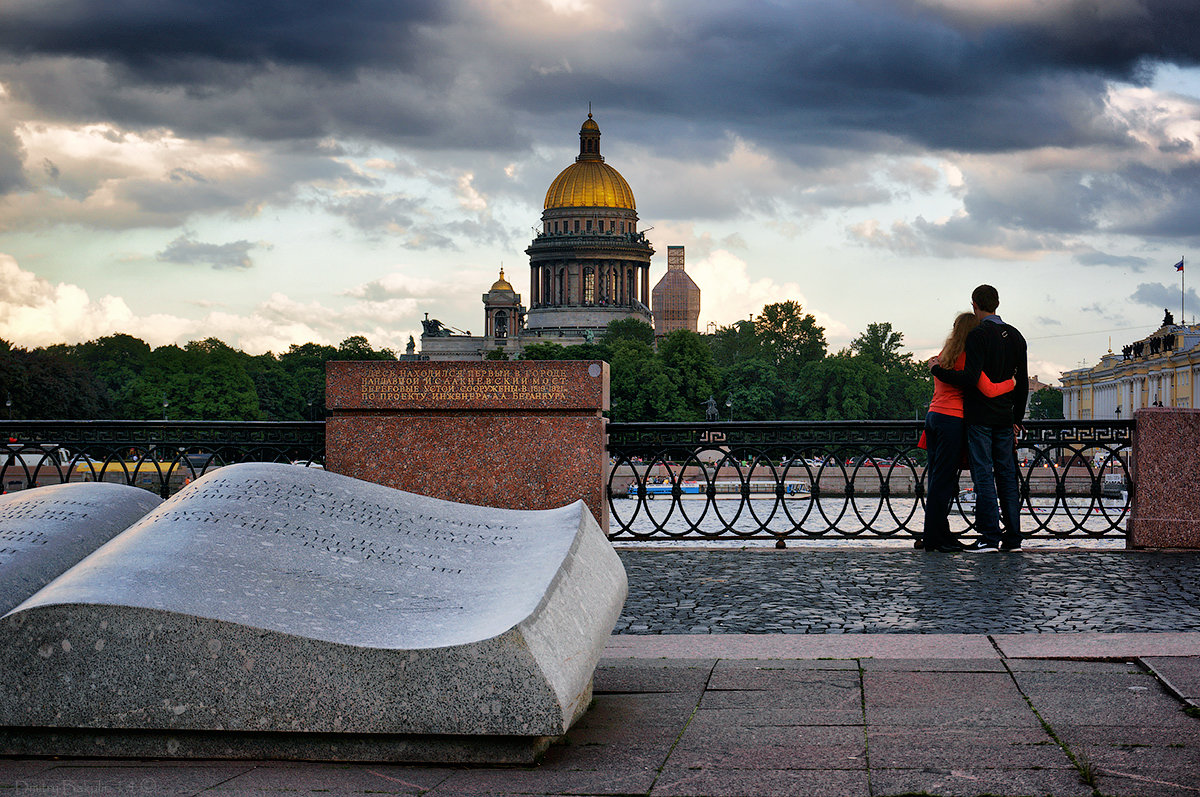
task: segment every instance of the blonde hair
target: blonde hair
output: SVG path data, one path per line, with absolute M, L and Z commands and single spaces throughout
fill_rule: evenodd
M 952 369 L 959 356 L 964 352 L 966 339 L 969 333 L 978 326 L 979 320 L 974 313 L 965 312 L 959 314 L 954 321 L 951 332 L 945 342 L 939 357 L 939 364 L 944 368 Z

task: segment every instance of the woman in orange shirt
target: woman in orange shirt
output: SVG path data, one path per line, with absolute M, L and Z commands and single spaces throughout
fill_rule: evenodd
M 950 507 L 958 491 L 958 477 L 964 444 L 963 397 L 961 389 L 935 378 L 933 397 L 926 417 L 925 434 L 927 449 L 927 489 L 922 544 L 925 551 L 954 552 L 963 550 L 963 545 L 952 536 L 948 522 Z M 961 313 L 956 317 L 951 331 L 938 357 L 928 360 L 931 366 L 935 361 L 944 368 L 962 370 L 965 363 L 965 338 L 980 322 L 974 313 Z M 982 372 L 977 387 L 985 395 L 991 397 L 1011 391 L 1016 385 L 1012 377 L 1001 383 L 993 383 Z

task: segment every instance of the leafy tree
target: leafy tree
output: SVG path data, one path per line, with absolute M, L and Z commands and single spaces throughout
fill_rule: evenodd
M 609 322 L 601 339 L 601 343 L 610 348 L 614 346 L 619 342 L 625 340 L 643 343 L 648 346 L 653 347 L 654 343 L 654 329 L 648 324 L 635 318 L 616 319 Z
M 1063 404 L 1063 398 L 1061 390 L 1053 387 L 1044 387 L 1033 393 L 1029 400 L 1028 411 L 1028 416 L 1031 420 L 1046 419 L 1064 419 Z
M 377 351 L 371 347 L 366 337 L 362 336 L 351 336 L 341 342 L 338 347 L 336 359 L 360 361 L 369 360 L 396 360 L 396 354 L 390 349 L 384 348 Z
M 611 416 L 614 421 L 655 421 L 682 420 L 687 417 L 687 411 L 679 397 L 677 386 L 649 345 L 641 341 L 620 340 L 611 348 L 610 392 Z
M 310 420 L 319 420 L 325 417 L 325 362 L 338 359 L 338 350 L 331 346 L 312 343 L 306 343 L 301 345 L 292 344 L 287 352 L 278 356 L 279 362 L 292 377 L 300 396 L 305 400 L 306 413 Z
M 768 356 L 758 336 L 754 322 L 747 320 L 740 320 L 731 325 L 718 328 L 714 334 L 707 337 L 713 354 L 714 363 L 720 370 L 731 368 L 751 358 L 764 359 Z
M 886 369 L 892 368 L 912 359 L 911 353 L 901 353 L 903 334 L 894 330 L 889 322 L 868 323 L 867 329 L 850 342 L 850 349 L 855 355 L 863 357 L 882 366 Z
M 565 359 L 566 348 L 559 343 L 546 343 L 536 343 L 525 346 L 518 358 L 522 360 L 561 360 Z
M 713 361 L 711 349 L 700 335 L 689 330 L 677 330 L 664 337 L 658 347 L 657 355 L 667 374 L 674 384 L 683 417 L 678 420 L 703 420 L 705 411 L 703 405 L 709 396 L 717 394 L 720 383 L 720 375 Z
M 792 385 L 793 393 L 791 399 L 799 417 L 814 420 L 861 420 L 879 418 L 887 386 L 886 372 L 881 366 L 867 359 L 840 354 L 804 364 L 799 380 Z
M 244 365 L 247 374 L 253 382 L 260 409 L 267 420 L 308 420 L 311 410 L 294 377 L 270 351 L 260 356 L 246 356 Z
M 484 359 L 490 361 L 508 361 L 509 357 L 507 353 L 504 349 L 490 349 L 484 355 Z
M 827 345 L 824 335 L 824 329 L 816 323 L 814 316 L 804 313 L 801 305 L 792 299 L 783 302 L 765 305 L 755 322 L 757 336 L 768 356 L 779 368 L 781 378 L 788 380 L 797 376 L 805 363 L 821 359 L 825 354 Z
M 721 401 L 722 413 L 727 417 L 731 412 L 735 420 L 777 420 L 783 417 L 781 410 L 783 398 L 787 392 L 774 364 L 757 358 L 749 358 L 733 365 L 723 371 L 721 396 L 733 406 L 727 407 Z

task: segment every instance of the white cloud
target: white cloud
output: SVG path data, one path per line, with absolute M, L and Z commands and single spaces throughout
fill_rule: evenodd
M 276 291 L 245 315 L 215 310 L 196 320 L 166 314 L 136 315 L 122 298 L 110 295 L 93 300 L 83 288 L 69 283 L 55 284 L 21 268 L 13 257 L 0 253 L 0 337 L 20 347 L 38 347 L 61 343 L 73 344 L 120 332 L 141 338 L 153 346 L 182 343 L 215 335 L 230 345 L 253 354 L 286 351 L 292 343 L 314 342 L 333 345 L 352 335 L 365 335 L 373 345 L 403 351 L 409 335 L 419 333 L 407 326 L 417 315 L 416 299 L 362 300 L 331 307 L 319 302 L 298 302 Z
M 724 326 L 759 313 L 764 305 L 789 300 L 799 301 L 806 313 L 811 313 L 825 330 L 827 340 L 844 338 L 849 333 L 846 325 L 819 309 L 812 306 L 804 296 L 798 283 L 792 282 L 777 283 L 769 277 L 751 277 L 745 261 L 725 249 L 718 249 L 702 259 L 687 262 L 686 270 L 701 289 L 701 312 L 699 325 L 702 332 L 709 321 Z

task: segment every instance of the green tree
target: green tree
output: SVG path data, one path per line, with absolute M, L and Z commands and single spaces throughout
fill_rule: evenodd
M 758 338 L 768 357 L 778 368 L 781 376 L 785 381 L 797 377 L 804 364 L 821 359 L 825 354 L 827 345 L 824 335 L 824 328 L 817 324 L 813 315 L 804 313 L 802 305 L 793 300 L 766 305 L 755 321 L 755 328 Z
M 547 343 L 536 343 L 525 346 L 519 356 L 520 360 L 561 360 L 565 359 L 566 348 L 560 344 L 545 342 Z
M 391 349 L 385 348 L 376 350 L 371 347 L 366 337 L 357 335 L 346 338 L 338 346 L 336 359 L 341 360 L 363 361 L 370 360 L 396 360 L 396 355 Z
M 714 334 L 707 338 L 713 354 L 714 364 L 721 370 L 731 368 L 750 359 L 767 359 L 767 355 L 758 336 L 754 322 L 747 320 L 742 320 L 730 325 L 718 328 Z
M 490 361 L 508 361 L 509 357 L 504 349 L 490 349 L 484 355 L 484 359 Z
M 654 344 L 654 330 L 649 324 L 634 318 L 616 319 L 609 322 L 600 342 L 611 349 L 617 343 L 624 340 L 640 342 L 652 348 Z
M 757 358 L 749 358 L 733 365 L 722 372 L 722 387 L 718 398 L 725 397 L 719 402 L 724 418 L 732 413 L 734 420 L 778 420 L 783 417 L 782 402 L 787 390 L 773 363 Z
M 894 330 L 889 322 L 868 323 L 867 329 L 850 342 L 850 349 L 855 355 L 863 357 L 888 369 L 898 366 L 905 362 L 911 362 L 911 354 L 901 351 L 903 334 Z
M 295 381 L 296 387 L 305 404 L 305 415 L 308 420 L 319 420 L 325 418 L 325 365 L 327 361 L 338 359 L 338 350 L 331 346 L 312 343 L 307 343 L 300 345 L 292 344 L 287 352 L 278 356 L 279 362 Z
M 244 355 L 244 366 L 247 374 L 253 382 L 260 408 L 267 420 L 308 420 L 309 409 L 306 398 L 302 393 L 294 377 L 270 351 L 262 355 L 254 356 Z
M 1061 390 L 1053 387 L 1044 387 L 1033 393 L 1029 399 L 1028 416 L 1031 420 L 1048 419 L 1064 419 L 1063 404 L 1063 398 Z
M 616 421 L 665 421 L 686 419 L 687 412 L 678 394 L 678 387 L 648 343 L 632 340 L 620 340 L 612 347 L 610 365 L 610 417 Z
M 677 420 L 703 420 L 705 416 L 704 403 L 708 397 L 719 392 L 720 375 L 714 363 L 711 349 L 700 335 L 689 330 L 677 330 L 664 337 L 658 345 L 657 355 L 666 373 L 675 385 L 675 391 L 679 398 L 679 410 L 684 415 Z

